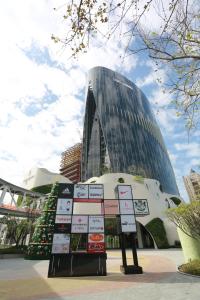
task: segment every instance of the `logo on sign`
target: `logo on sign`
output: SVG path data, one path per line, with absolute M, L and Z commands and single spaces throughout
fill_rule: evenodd
M 104 235 L 102 234 L 90 234 L 89 237 L 89 242 L 103 242 L 104 240 Z
M 123 185 L 118 185 L 118 191 L 119 199 L 132 199 L 132 190 L 131 186 Z
M 61 215 L 56 215 L 55 223 L 71 223 L 71 216 Z
M 104 230 L 104 218 L 102 217 L 93 216 L 89 216 L 89 232 L 100 233 L 98 232 L 103 232 Z
M 122 191 L 121 190 L 120 195 L 123 195 L 127 193 L 129 191 Z
M 101 185 L 89 185 L 89 198 L 95 198 L 99 199 L 103 198 L 103 186 Z
M 85 197 L 85 193 L 78 192 L 77 194 L 77 198 L 81 197 L 79 198 L 81 198 Z
M 70 192 L 68 188 L 65 188 L 62 192 L 62 194 L 70 194 Z
M 148 215 L 149 213 L 149 211 L 147 199 L 137 199 L 133 201 L 134 205 L 135 214 L 138 215 Z
M 88 198 L 88 185 L 75 185 L 74 188 L 74 198 Z
M 105 243 L 97 242 L 93 242 L 95 243 L 88 243 L 88 252 L 91 253 L 105 252 Z

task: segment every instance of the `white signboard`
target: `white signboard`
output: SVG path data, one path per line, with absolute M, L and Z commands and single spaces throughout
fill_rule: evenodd
M 70 224 L 71 222 L 71 216 L 65 215 L 56 215 L 55 222 L 56 223 L 65 223 L 66 225 L 66 223 Z
M 120 206 L 120 214 L 128 214 L 126 215 L 134 214 L 133 205 L 133 201 L 131 200 L 119 200 Z
M 77 214 L 76 216 L 72 216 L 72 227 L 71 232 L 74 233 L 87 233 L 88 229 L 88 216 L 79 215 L 79 217 Z
M 98 203 L 78 202 L 74 202 L 73 214 L 76 215 L 99 215 L 103 214 L 103 207 L 102 203 Z
M 74 198 L 88 198 L 88 185 L 81 184 L 78 184 L 74 185 Z
M 132 196 L 132 190 L 131 186 L 127 185 L 118 185 L 118 195 L 119 199 L 123 200 L 124 199 L 130 199 L 134 198 Z
M 121 224 L 122 232 L 136 232 L 136 225 L 135 216 L 133 215 L 121 215 Z
M 52 254 L 62 254 L 69 253 L 69 247 L 70 243 L 66 243 L 68 244 L 53 244 L 52 247 Z
M 133 200 L 135 214 L 138 215 L 148 215 L 149 213 L 149 211 L 147 199 L 136 199 L 138 200 Z
M 89 216 L 89 232 L 92 233 L 97 233 L 104 232 L 104 217 L 102 216 Z
M 68 244 L 70 241 L 70 236 L 69 234 L 59 233 L 54 233 L 53 238 L 53 244 Z
M 89 198 L 98 199 L 103 199 L 103 185 L 99 184 L 91 184 L 93 185 L 89 185 Z
M 73 200 L 71 199 L 58 198 L 57 205 L 56 215 L 57 214 L 65 214 L 69 215 L 72 214 L 72 204 Z

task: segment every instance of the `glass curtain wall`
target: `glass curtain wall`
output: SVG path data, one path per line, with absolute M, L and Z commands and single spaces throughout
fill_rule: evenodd
M 161 188 L 165 192 L 177 195 L 179 194 L 170 160 L 159 128 L 153 114 L 149 103 L 146 97 L 139 88 L 125 77 L 104 67 L 95 67 L 89 71 L 89 81 L 86 104 L 86 108 L 84 124 L 82 159 L 82 180 L 86 180 L 94 176 L 99 176 L 108 172 L 121 172 L 136 175 L 140 175 L 144 177 L 158 180 L 161 184 Z

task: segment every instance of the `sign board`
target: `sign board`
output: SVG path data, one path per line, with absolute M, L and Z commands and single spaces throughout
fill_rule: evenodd
M 87 233 L 88 231 L 88 216 L 78 215 L 74 216 L 72 216 L 72 225 L 71 232 L 74 233 Z
M 102 216 L 89 216 L 89 233 L 99 233 L 104 232 L 104 217 Z
M 59 223 L 55 223 L 54 227 L 54 231 L 57 233 L 70 233 L 71 231 L 71 223 L 65 223 L 63 224 Z
M 64 254 L 69 253 L 69 245 L 71 244 L 67 243 L 69 244 L 53 244 L 52 247 L 52 254 Z
M 92 202 L 74 202 L 73 213 L 75 215 L 99 215 L 103 214 L 103 207 L 101 202 L 94 203 Z
M 134 210 L 136 215 L 149 215 L 149 211 L 147 199 L 136 199 L 138 200 L 133 200 Z
M 105 252 L 105 243 L 98 242 L 94 243 L 89 243 L 88 241 L 88 247 L 87 252 L 90 253 L 101 253 Z
M 119 204 L 118 200 L 104 200 L 104 209 L 105 215 L 115 215 L 119 214 Z
M 70 236 L 69 234 L 59 233 L 54 233 L 53 238 L 53 244 L 66 244 L 70 242 Z
M 55 221 L 56 225 L 58 223 L 62 223 L 67 224 L 71 223 L 71 214 L 70 216 L 66 215 L 56 215 Z
M 89 185 L 89 198 L 98 199 L 103 199 L 104 195 L 103 186 L 102 184 L 91 184 L 93 185 Z
M 122 232 L 136 232 L 136 225 L 135 216 L 133 215 L 121 215 L 121 226 Z
M 70 243 L 70 234 L 62 234 L 64 233 L 58 234 L 57 233 L 53 235 L 53 236 L 52 253 L 55 254 L 69 253 Z
M 119 200 L 120 206 L 120 213 L 125 215 L 125 214 L 129 215 L 127 214 L 134 214 L 133 205 L 133 201 L 131 200 Z
M 117 186 L 118 192 L 118 197 L 120 200 L 127 199 L 125 200 L 133 199 L 132 193 L 132 189 L 130 185 L 119 185 Z
M 87 248 L 88 253 L 100 253 L 105 252 L 105 251 L 104 234 L 97 234 L 93 233 L 95 234 L 89 234 L 88 237 L 88 250 Z
M 74 184 L 72 184 L 60 183 L 59 185 L 58 194 L 58 198 L 67 198 L 72 199 L 73 197 L 74 188 Z
M 86 184 L 75 184 L 74 187 L 74 198 L 88 198 L 88 185 Z
M 104 234 L 103 234 L 91 233 L 93 234 L 88 234 L 88 242 L 92 243 L 97 242 L 104 242 Z
M 72 204 L 73 200 L 72 199 L 58 198 L 57 205 L 57 207 L 56 214 L 60 214 L 71 215 L 72 213 Z

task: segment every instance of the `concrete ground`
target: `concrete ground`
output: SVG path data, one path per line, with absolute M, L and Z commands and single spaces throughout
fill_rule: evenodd
M 143 268 L 144 274 L 138 275 L 124 275 L 120 273 L 119 268 L 121 261 L 121 255 L 120 251 L 108 251 L 108 255 L 107 266 L 108 276 L 100 277 L 53 278 L 47 278 L 48 266 L 48 261 L 28 261 L 21 258 L 16 259 L 0 259 L 0 300 L 7 300 L 84 300 L 88 299 L 93 300 L 117 300 L 121 299 L 132 300 L 200 300 L 200 278 L 184 275 L 177 273 L 177 266 L 184 262 L 181 250 L 170 249 L 172 250 L 138 250 L 139 263 Z M 127 251 L 128 262 L 131 264 L 131 252 Z

